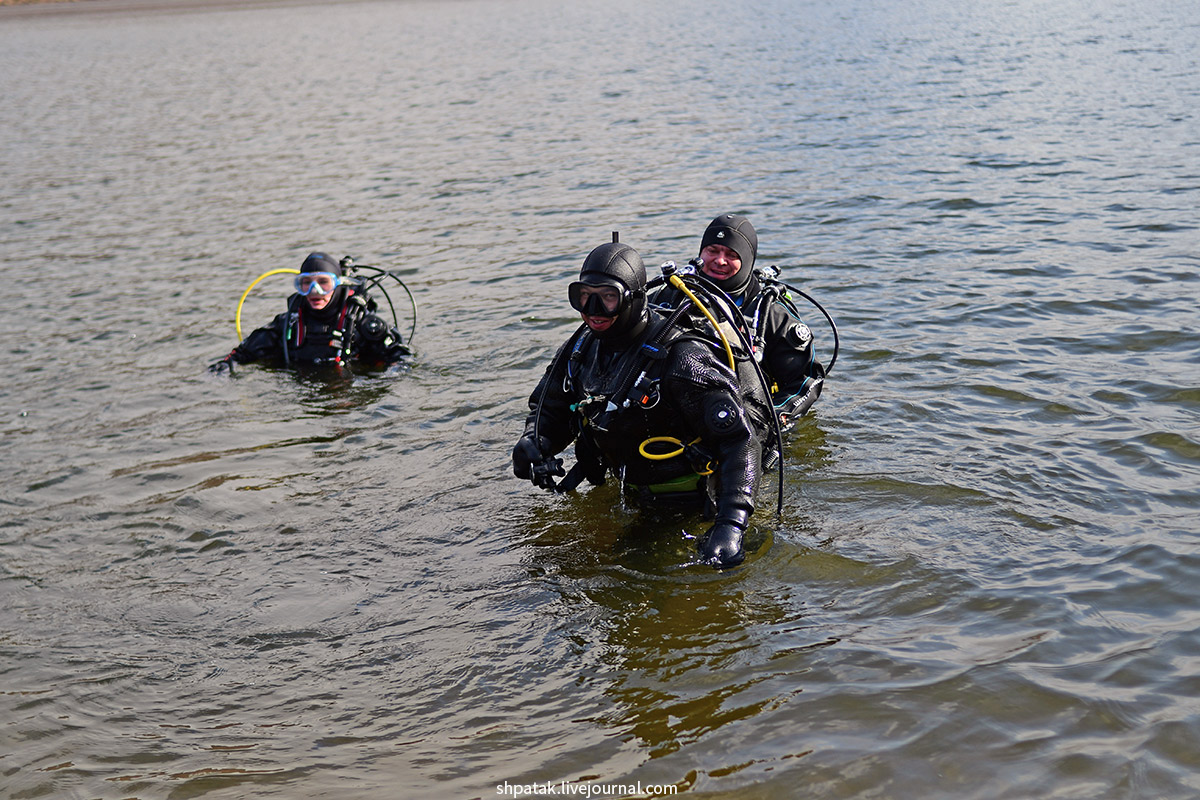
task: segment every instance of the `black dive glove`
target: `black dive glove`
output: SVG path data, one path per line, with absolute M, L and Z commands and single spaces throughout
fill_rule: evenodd
M 711 526 L 699 546 L 701 554 L 707 562 L 718 568 L 735 566 L 744 560 L 745 554 L 742 545 L 744 527 L 731 522 L 719 522 Z
M 519 439 L 513 450 L 513 468 L 515 476 L 521 479 L 531 480 L 538 487 L 552 490 L 556 488 L 554 477 L 563 477 L 565 473 L 561 459 L 551 457 L 549 441 L 544 437 L 538 437 L 528 434 Z
M 208 369 L 211 372 L 219 374 L 228 369 L 231 375 L 234 373 L 234 362 L 233 355 L 232 353 L 223 359 L 211 364 Z

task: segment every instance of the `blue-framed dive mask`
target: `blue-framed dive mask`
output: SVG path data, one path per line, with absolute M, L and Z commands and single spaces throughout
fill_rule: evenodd
M 322 296 L 329 294 L 342 284 L 343 280 L 341 276 L 328 272 L 314 272 L 310 273 L 301 273 L 295 277 L 295 290 L 303 296 L 315 295 Z

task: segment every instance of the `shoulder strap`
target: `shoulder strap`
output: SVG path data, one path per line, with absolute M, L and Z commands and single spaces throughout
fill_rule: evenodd
M 657 378 L 650 378 L 650 372 L 655 366 L 664 363 L 670 352 L 671 346 L 682 338 L 683 332 L 676 324 L 676 314 L 669 317 L 658 317 L 651 321 L 638 349 L 637 356 L 629 359 L 624 368 L 624 373 L 609 401 L 618 406 L 624 406 L 632 395 L 648 396 L 651 385 L 657 382 Z
M 581 325 L 569 342 L 569 349 L 563 382 L 565 390 L 570 393 L 576 370 L 593 338 L 590 329 L 585 325 Z M 553 365 L 551 365 L 551 373 L 553 370 Z

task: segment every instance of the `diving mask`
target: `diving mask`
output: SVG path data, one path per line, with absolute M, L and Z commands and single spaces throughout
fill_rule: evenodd
M 328 272 L 315 272 L 311 273 L 300 273 L 295 280 L 296 291 L 303 296 L 315 295 L 322 296 L 330 293 L 342 284 L 343 280 L 341 276 Z
M 577 281 L 568 285 L 568 298 L 571 306 L 580 312 L 592 316 L 613 316 L 617 315 L 628 292 L 615 286 L 603 285 L 595 285 Z

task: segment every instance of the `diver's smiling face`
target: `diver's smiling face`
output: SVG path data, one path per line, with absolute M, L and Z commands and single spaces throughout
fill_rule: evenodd
M 583 320 L 593 332 L 602 332 L 608 330 L 616 321 L 619 312 L 622 295 L 621 290 L 611 286 L 594 286 L 577 282 L 570 287 L 569 294 L 572 306 L 579 310 Z
M 703 263 L 702 271 L 707 277 L 718 281 L 725 280 L 734 276 L 739 272 L 742 264 L 740 257 L 735 251 L 728 247 L 718 244 L 710 244 L 701 251 L 700 256 Z

